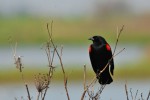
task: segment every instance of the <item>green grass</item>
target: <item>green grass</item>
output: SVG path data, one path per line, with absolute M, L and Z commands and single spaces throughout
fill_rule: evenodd
M 15 67 L 14 69 L 10 68 L 11 69 L 1 69 L 0 72 L 0 83 L 13 83 L 22 82 L 21 75 L 19 71 L 19 69 L 18 71 Z M 43 69 L 39 68 L 35 69 L 32 68 L 26 69 L 24 67 L 23 72 L 24 76 L 26 81 L 30 82 L 34 82 L 34 75 L 36 75 L 40 73 L 42 74 L 46 74 L 48 72 L 48 68 L 45 67 L 45 69 L 41 68 Z M 82 69 L 66 68 L 66 70 L 65 70 L 67 74 L 69 82 L 70 81 L 76 81 L 83 80 L 83 71 Z M 55 69 L 53 77 L 53 81 L 55 81 L 56 82 L 61 80 L 62 82 L 63 78 L 63 72 L 62 74 L 61 68 L 56 68 L 58 69 Z M 94 78 L 94 73 L 92 71 L 88 71 L 88 75 L 87 73 L 88 78 L 91 78 L 91 80 L 93 76 Z
M 149 67 L 150 63 L 147 59 L 147 61 L 137 62 L 139 63 L 135 64 L 129 65 L 131 64 L 126 65 L 122 65 L 121 64 L 122 68 L 118 68 L 118 66 L 115 67 L 114 74 L 114 79 L 117 80 L 130 80 L 149 79 L 150 74 L 149 72 L 150 68 Z M 8 69 L 1 69 L 0 72 L 0 83 L 13 83 L 22 82 L 20 73 L 18 72 L 20 71 L 15 68 L 12 68 Z M 28 67 L 23 69 L 23 73 L 26 81 L 29 82 L 34 82 L 34 75 L 37 75 L 39 73 L 46 74 L 48 72 L 48 68 L 46 67 L 41 68 L 37 67 L 39 68 L 32 67 L 34 68 Z M 68 81 L 83 81 L 83 67 L 77 68 L 77 66 L 75 67 L 70 67 L 72 68 L 66 67 L 64 65 L 66 73 L 68 77 Z M 63 81 L 63 74 L 61 70 L 61 67 L 57 67 L 54 72 L 53 80 L 54 82 Z M 95 75 L 91 67 L 87 67 L 87 79 L 92 80 Z
M 149 31 L 149 27 L 144 25 L 148 24 L 146 19 L 135 20 L 131 19 L 122 19 L 116 20 L 118 19 L 110 20 L 80 20 L 82 19 L 74 20 L 70 20 L 54 19 L 53 29 L 53 33 L 54 41 L 55 42 L 62 44 L 71 44 L 71 45 L 75 44 L 80 45 L 88 43 L 88 38 L 96 34 L 102 35 L 103 36 L 107 39 L 109 43 L 114 43 L 116 39 L 116 25 L 122 26 L 120 25 L 125 24 L 125 28 L 119 42 L 121 43 L 140 44 L 149 45 L 150 41 L 149 36 L 150 36 Z M 22 45 L 25 44 L 29 45 L 34 44 L 41 44 L 45 42 L 48 38 L 48 36 L 46 28 L 46 23 L 51 22 L 51 20 L 50 19 L 25 17 L 19 17 L 15 18 L 0 18 L 0 45 L 7 45 L 8 43 L 8 39 L 11 35 L 13 38 L 13 40 L 18 42 Z M 133 65 L 127 64 L 129 65 L 120 65 L 125 67 L 115 69 L 115 78 L 118 79 L 128 79 L 126 78 L 135 79 L 135 78 L 140 79 L 145 78 L 149 78 L 150 74 L 149 72 L 150 68 L 149 67 L 150 64 L 148 60 L 144 61 L 138 62 Z M 19 73 L 18 70 L 10 68 L 11 69 L 1 69 L 0 72 L 0 82 L 8 83 L 11 82 L 18 82 L 22 81 Z M 76 69 L 76 67 L 72 67 L 74 68 L 66 68 L 67 75 L 69 80 L 83 80 L 83 69 Z M 26 80 L 29 81 L 33 81 L 34 79 L 34 75 L 39 73 L 46 73 L 48 69 L 47 68 L 41 69 L 35 69 L 33 68 L 29 69 L 25 68 L 24 71 L 24 75 Z M 62 75 L 61 68 L 59 68 L 55 70 L 54 78 L 56 81 L 62 79 Z M 87 71 L 88 75 L 88 78 L 91 79 L 94 75 L 92 68 Z M 141 24 L 139 23 L 144 22 L 146 23 Z
M 105 37 L 108 41 L 109 42 L 114 43 L 114 42 L 116 38 L 116 26 L 117 26 L 121 27 L 124 23 L 125 27 L 123 33 L 120 39 L 121 44 L 122 43 L 129 43 L 146 44 L 150 43 L 149 35 L 149 27 L 147 27 L 146 19 L 138 18 L 118 18 L 120 19 L 115 18 L 115 19 L 100 20 L 100 19 L 91 20 L 77 19 L 70 20 L 58 19 L 53 19 L 54 20 L 53 29 L 53 36 L 56 42 L 63 44 L 84 44 L 88 43 L 87 39 L 92 36 L 95 35 L 101 35 Z M 8 39 L 10 36 L 13 37 L 14 41 L 18 41 L 19 43 L 26 44 L 41 44 L 47 40 L 48 36 L 46 27 L 46 23 L 50 23 L 52 19 L 43 18 L 22 17 L 16 17 L 14 18 L 0 18 L 0 45 L 4 45 L 8 44 Z
M 136 79 L 134 80 L 139 79 L 149 79 L 150 73 L 150 69 L 149 65 L 150 67 L 150 62 L 148 60 L 150 59 L 146 58 L 144 59 L 142 60 L 144 61 L 140 61 L 134 64 L 130 64 L 124 65 L 122 66 L 121 64 L 122 68 L 116 70 L 116 75 L 114 76 L 118 79 L 126 79 L 124 80 L 133 79 L 131 80 Z

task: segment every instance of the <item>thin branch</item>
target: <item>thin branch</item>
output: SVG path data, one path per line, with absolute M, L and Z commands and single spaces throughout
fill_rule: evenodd
M 48 60 L 49 66 L 48 79 L 48 84 L 45 90 L 44 94 L 42 98 L 42 100 L 44 100 L 48 89 L 48 85 L 50 84 L 51 79 L 53 75 L 53 71 L 55 67 L 53 67 L 53 63 L 55 52 L 55 48 L 52 55 L 52 56 L 51 58 L 51 53 L 50 49 L 51 51 L 50 46 L 50 42 L 47 42 L 47 46 L 46 46 L 45 50 Z
M 106 85 L 107 84 L 103 85 L 102 85 L 98 92 L 97 92 L 93 98 L 95 98 L 97 100 L 104 89 Z
M 124 25 L 123 25 L 118 34 L 118 27 L 117 30 L 117 38 L 114 50 L 113 55 L 114 55 L 117 47 L 120 36 L 124 28 Z
M 149 100 L 150 94 L 150 90 L 149 92 L 146 100 Z
M 84 65 L 84 83 L 83 81 L 84 91 L 86 88 L 86 65 Z
M 53 25 L 53 20 L 52 19 L 51 26 L 51 33 L 49 30 L 49 24 L 47 22 L 47 29 L 49 37 L 49 40 L 53 39 L 52 38 Z
M 49 65 L 52 65 L 51 64 L 52 61 L 51 60 L 51 55 L 50 51 L 51 53 L 50 49 L 51 51 L 50 47 L 50 43 L 48 42 L 47 41 L 45 51 L 47 56 Z M 50 67 L 52 66 L 48 66 Z
M 14 65 L 15 63 L 17 70 L 18 68 L 21 73 L 22 71 L 23 66 L 22 68 L 21 56 L 19 56 L 17 57 L 16 53 L 17 43 L 16 41 L 14 49 L 11 43 L 10 44 L 13 52 L 13 56 L 15 61 Z
M 137 94 L 138 94 L 138 90 L 137 89 L 136 94 L 134 100 L 136 100 Z
M 28 85 L 26 83 L 25 86 L 27 91 L 28 97 L 29 100 L 31 100 L 30 93 L 29 92 Z
M 84 88 L 84 91 L 82 95 L 81 100 L 84 100 L 84 98 L 86 91 L 86 65 L 84 65 L 84 80 L 83 84 Z
M 12 41 L 12 37 L 10 36 L 8 40 L 10 45 L 13 52 L 13 55 L 15 62 L 17 61 L 16 56 L 16 54 L 17 42 L 16 42 L 14 47 L 13 48 Z
M 130 92 L 132 100 L 133 100 L 132 88 L 130 88 Z
M 49 24 L 47 23 L 48 39 L 49 37 L 46 48 L 45 49 L 48 60 L 49 66 L 49 70 L 48 74 L 49 78 L 48 85 L 50 84 L 50 79 L 51 79 L 53 75 L 53 71 L 55 67 L 53 66 L 53 62 L 54 58 L 57 48 L 56 46 L 54 47 L 52 57 L 51 54 L 51 48 L 50 48 L 53 41 L 52 38 L 52 34 L 53 20 L 51 23 L 51 31 L 49 31 Z M 48 86 L 45 90 L 42 100 L 44 100 L 45 97 L 48 89 Z M 52 44 L 52 46 L 53 46 L 53 45 Z
M 117 33 L 117 38 L 115 46 L 114 51 L 111 58 L 104 68 L 102 69 L 98 75 L 98 76 L 102 73 L 103 73 L 110 63 L 114 57 L 118 44 L 120 36 L 124 28 L 124 25 L 123 25 L 118 34 L 118 30 Z M 115 55 L 117 55 L 122 52 L 125 48 L 120 51 L 118 51 L 120 52 Z
M 125 50 L 125 48 L 124 48 L 121 50 L 112 57 L 115 57 L 116 56 Z
M 25 85 L 27 91 L 28 97 L 29 100 L 31 100 L 31 99 L 28 86 L 26 82 L 25 81 L 22 68 L 23 68 L 22 65 L 21 56 L 18 56 L 17 58 L 16 54 L 17 42 L 15 43 L 15 47 L 13 49 L 12 42 L 11 40 L 9 41 L 13 52 L 13 56 L 15 61 L 14 65 L 15 64 L 17 69 L 19 69 L 20 74 L 23 81 Z
M 37 100 L 39 100 L 40 94 L 40 92 L 38 92 Z
M 88 96 L 89 96 L 89 100 L 91 99 L 92 100 L 96 100 L 100 99 L 100 95 L 104 89 L 106 85 L 105 83 L 105 85 L 101 85 L 100 89 L 94 94 L 94 91 L 91 91 L 87 90 Z
M 47 28 L 49 36 L 49 39 L 52 45 L 55 50 L 60 62 L 63 74 L 64 78 L 64 85 L 66 93 L 68 100 L 70 100 L 70 99 L 67 87 L 67 79 L 66 75 L 62 61 L 61 55 L 59 53 L 56 46 L 55 45 L 52 38 L 52 31 L 53 25 L 52 27 L 53 23 L 53 20 L 51 23 L 51 33 L 49 30 L 49 24 L 47 24 Z M 62 49 L 61 47 L 61 53 L 62 51 L 63 47 Z
M 127 100 L 129 100 L 128 92 L 127 87 L 127 85 L 125 83 L 125 88 Z
M 141 100 L 144 100 L 143 95 L 143 93 L 141 93 Z

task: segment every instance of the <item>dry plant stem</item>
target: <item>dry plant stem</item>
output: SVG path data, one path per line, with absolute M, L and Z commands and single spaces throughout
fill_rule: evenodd
M 21 57 L 19 56 L 18 57 L 16 55 L 17 42 L 15 43 L 15 47 L 13 48 L 12 44 L 11 44 L 11 47 L 12 47 L 13 55 L 14 57 L 16 68 L 19 69 L 19 71 L 21 75 L 21 78 L 22 78 L 23 82 L 24 82 L 27 92 L 28 95 L 28 99 L 31 100 L 30 93 L 29 93 L 29 88 L 28 88 L 28 85 L 25 83 L 25 80 L 23 75 L 23 72 L 22 69 L 23 67 L 22 67 Z M 11 42 L 10 42 L 11 43 Z
M 47 45 L 45 50 L 48 60 L 49 66 L 49 70 L 48 74 L 51 78 L 53 74 L 53 71 L 54 67 L 52 66 L 55 53 L 55 48 L 53 51 L 52 58 L 51 55 L 50 51 L 51 52 L 50 46 L 50 42 L 47 42 Z
M 15 62 L 16 68 L 19 69 L 20 72 L 22 72 L 22 68 L 21 57 L 20 56 L 16 57 L 16 54 L 17 42 L 15 44 L 15 48 L 13 48 L 12 44 L 11 47 L 12 45 L 13 54 Z
M 40 94 L 40 92 L 38 92 L 37 100 L 39 100 Z
M 114 55 L 117 47 L 120 36 L 124 28 L 124 25 L 123 25 L 118 34 L 118 28 L 117 31 L 117 38 L 114 50 L 113 55 Z
M 31 100 L 30 94 L 29 91 L 28 86 L 29 85 L 25 84 L 28 95 L 28 99 Z
M 149 100 L 150 94 L 150 90 L 149 92 L 146 100 Z
M 114 51 L 111 58 L 108 63 L 107 63 L 103 69 L 103 70 L 100 71 L 99 75 L 104 72 L 107 67 L 110 63 L 110 62 L 114 57 L 115 56 L 122 52 L 125 48 L 124 48 L 120 51 L 118 51 L 120 52 L 115 55 L 116 50 L 119 40 L 119 39 L 124 27 L 124 25 L 123 25 L 119 32 L 120 33 L 116 33 L 118 34 L 117 37 L 116 43 L 115 46 Z
M 59 59 L 61 65 L 62 71 L 63 72 L 63 76 L 64 76 L 64 87 L 65 87 L 66 95 L 67 95 L 68 100 L 70 100 L 69 93 L 68 93 L 68 89 L 67 89 L 67 77 L 66 77 L 66 73 L 65 72 L 61 57 L 53 41 L 53 39 L 52 39 L 52 25 L 53 25 L 53 20 L 51 24 L 51 32 L 49 31 L 49 24 L 47 24 L 48 35 L 49 34 L 49 39 L 52 44 L 52 45 L 54 47 L 55 51 Z M 61 49 L 62 50 L 62 49 Z M 61 52 L 62 52 L 62 51 Z
M 101 87 L 95 95 L 94 94 L 92 95 L 91 96 L 88 92 L 89 97 L 93 100 L 98 100 L 100 96 L 100 95 L 104 89 L 106 85 L 107 84 L 101 86 Z
M 23 76 L 23 71 L 20 71 L 21 76 L 23 81 L 25 85 L 28 96 L 28 100 L 31 100 L 29 89 L 27 83 L 25 83 L 24 74 Z
M 136 94 L 134 100 L 136 100 L 137 94 L 138 94 L 138 90 L 137 89 Z
M 51 64 L 51 54 L 50 56 L 51 52 L 50 54 L 51 50 L 50 52 L 51 48 L 50 50 L 50 44 L 51 43 L 47 42 L 45 50 L 48 60 L 49 65 L 52 65 Z M 52 66 L 48 66 L 50 67 Z
M 94 97 L 95 98 L 102 93 L 103 89 L 105 88 L 106 84 L 105 85 L 104 84 L 96 94 Z
M 47 92 L 48 88 L 46 88 L 44 94 L 42 98 L 42 100 L 44 100 Z M 39 96 L 39 95 L 38 94 L 38 96 Z
M 61 66 L 64 77 L 64 85 L 66 92 L 66 93 L 68 100 L 70 100 L 69 93 L 68 95 L 67 83 L 67 79 L 63 65 L 61 57 L 58 52 L 55 45 L 54 44 L 52 40 L 51 38 L 51 40 L 52 44 L 56 51 L 56 53 L 59 59 Z
M 84 100 L 85 94 L 87 91 L 88 90 L 84 90 L 83 94 L 82 95 L 81 100 Z
M 84 81 L 83 86 L 84 84 L 84 91 L 86 88 L 86 65 L 84 65 Z
M 128 92 L 127 87 L 127 85 L 125 83 L 125 88 L 127 100 L 129 100 Z
M 130 92 L 132 100 L 133 100 L 132 88 L 130 88 Z
M 111 58 L 104 68 L 102 68 L 104 69 L 100 71 L 99 75 L 103 72 L 104 72 L 107 67 L 110 63 L 110 62 L 114 57 L 115 56 L 122 52 L 125 48 L 124 48 L 120 51 L 118 51 L 120 52 L 115 55 L 116 50 L 119 40 L 121 34 L 124 28 L 124 25 L 123 25 L 118 34 L 118 29 L 117 32 L 117 38 L 115 46 L 114 51 Z M 111 75 L 111 74 L 110 73 L 110 75 Z
M 143 95 L 143 93 L 141 93 L 141 100 L 144 100 Z
M 52 78 L 53 74 L 54 67 L 52 66 L 55 53 L 56 49 L 54 47 L 54 51 L 51 58 L 51 52 L 50 43 L 51 45 L 50 36 L 51 38 L 52 34 L 51 35 L 48 29 L 48 25 L 47 23 L 47 28 L 49 37 L 49 41 L 47 42 L 45 50 L 48 60 L 49 65 L 49 69 L 48 76 L 49 76 L 48 85 L 50 84 L 50 79 Z M 44 100 L 48 89 L 48 86 L 45 90 L 42 100 Z M 52 29 L 52 24 L 53 22 L 52 20 L 51 27 Z
M 49 66 L 48 79 L 49 77 L 48 82 L 48 86 L 50 84 L 50 79 L 52 78 L 53 74 L 54 67 L 52 66 L 55 53 L 55 48 L 53 54 L 52 53 L 52 58 L 50 52 L 51 52 L 50 49 L 50 42 L 48 42 L 45 50 L 47 55 Z M 48 89 L 48 87 L 45 89 L 45 90 L 42 100 L 44 100 Z
M 22 79 L 25 85 L 28 96 L 28 100 L 31 100 L 29 89 L 27 83 L 25 83 L 25 79 L 24 78 L 22 70 L 20 73 L 22 77 Z
M 85 95 L 86 91 L 86 65 L 84 65 L 84 80 L 83 84 L 84 88 L 84 91 L 82 95 L 81 100 L 84 100 Z

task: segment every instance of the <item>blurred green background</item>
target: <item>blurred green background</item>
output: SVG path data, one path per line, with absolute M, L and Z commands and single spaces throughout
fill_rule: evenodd
M 48 34 L 46 26 L 48 22 L 50 24 L 53 19 L 53 36 L 54 42 L 58 47 L 59 51 L 62 44 L 63 46 L 63 52 L 62 59 L 67 76 L 68 80 L 68 89 L 72 99 L 77 100 L 81 96 L 83 88 L 82 84 L 83 80 L 83 67 L 85 63 L 87 66 L 87 77 L 88 81 L 92 79 L 95 75 L 91 66 L 88 53 L 88 48 L 91 43 L 88 38 L 95 35 L 100 35 L 104 37 L 112 47 L 112 50 L 114 50 L 117 33 L 117 28 L 120 29 L 124 25 L 124 29 L 119 40 L 116 53 L 124 48 L 126 49 L 114 58 L 115 63 L 114 78 L 114 82 L 106 87 L 106 88 L 102 94 L 102 99 L 107 100 L 111 99 L 114 100 L 121 100 L 126 97 L 124 89 L 124 84 L 129 82 L 128 86 L 134 89 L 142 90 L 143 94 L 145 94 L 149 91 L 150 63 L 149 58 L 150 60 L 150 1 L 148 0 L 0 0 L 0 97 L 5 100 L 9 100 L 15 97 L 19 98 L 22 96 L 26 98 L 26 91 L 23 84 L 19 70 L 15 68 L 13 53 L 11 46 L 11 43 L 13 47 L 16 41 L 18 43 L 17 48 L 17 56 L 21 56 L 23 67 L 23 72 L 25 80 L 29 85 L 29 89 L 32 96 L 34 100 L 36 95 L 36 90 L 34 84 L 34 75 L 37 75 L 39 73 L 48 73 L 48 63 L 45 51 L 43 48 L 43 46 L 48 39 Z M 63 85 L 63 76 L 59 62 L 55 55 L 54 63 L 55 69 L 51 84 L 46 98 L 51 99 L 62 99 L 66 97 Z M 12 40 L 10 45 L 10 39 Z M 100 85 L 95 85 L 98 87 Z
M 125 47 L 127 49 L 120 54 L 115 58 L 115 74 L 114 79 L 118 80 L 119 79 L 125 80 L 132 79 L 149 79 L 150 73 L 150 61 L 149 63 L 150 55 L 150 10 L 149 1 L 139 1 L 131 0 L 123 1 L 115 0 L 111 1 L 107 0 L 106 1 L 102 0 L 96 0 L 68 1 L 70 0 L 58 1 L 53 0 L 47 1 L 24 1 L 23 3 L 18 1 L 14 2 L 7 0 L 5 0 L 9 2 L 2 0 L 0 4 L 0 50 L 1 54 L 0 63 L 0 83 L 8 83 L 21 81 L 19 79 L 18 72 L 14 65 L 13 56 L 12 50 L 9 43 L 9 38 L 12 37 L 12 43 L 18 42 L 18 49 L 21 48 L 19 54 L 25 57 L 22 58 L 25 59 L 27 53 L 31 57 L 36 56 L 40 52 L 43 56 L 42 60 L 45 56 L 44 50 L 39 52 L 35 54 L 34 55 L 35 49 L 40 50 L 41 46 L 47 41 L 48 37 L 46 26 L 46 24 L 51 22 L 53 19 L 53 37 L 55 42 L 58 46 L 63 45 L 65 53 L 66 48 L 68 52 L 72 50 L 71 48 L 78 48 L 76 53 L 76 49 L 72 52 L 74 55 L 66 55 L 73 58 L 75 54 L 79 55 L 81 49 L 87 56 L 82 55 L 84 56 L 80 59 L 84 59 L 84 57 L 88 57 L 87 47 L 92 43 L 86 39 L 94 35 L 100 35 L 106 38 L 107 41 L 114 47 L 116 39 L 117 26 L 119 30 L 123 25 L 125 25 L 124 29 L 121 35 L 118 46 L 118 51 Z M 81 63 L 75 63 L 69 64 L 65 63 L 66 72 L 70 75 L 69 80 L 82 80 L 83 72 L 83 64 L 88 64 L 88 70 L 89 78 L 93 78 L 94 74 L 90 64 L 89 60 Z M 24 73 L 28 80 L 33 80 L 33 75 L 39 72 L 47 72 L 48 68 L 46 63 L 42 65 L 38 64 L 32 64 L 32 58 L 30 59 L 31 63 L 29 64 L 23 62 L 25 72 Z M 58 68 L 56 70 L 56 75 L 55 73 L 56 80 L 61 78 L 61 69 L 59 64 L 56 64 Z M 129 57 L 131 61 L 126 61 Z M 24 49 L 27 51 L 24 54 Z M 119 63 L 120 59 L 122 63 Z M 132 52 L 129 51 L 132 50 Z

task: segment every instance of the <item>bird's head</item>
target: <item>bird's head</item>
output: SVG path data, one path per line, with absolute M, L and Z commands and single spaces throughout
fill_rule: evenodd
M 88 39 L 91 40 L 92 40 L 94 44 L 101 45 L 102 44 L 106 44 L 107 43 L 105 39 L 101 36 L 94 36 Z

